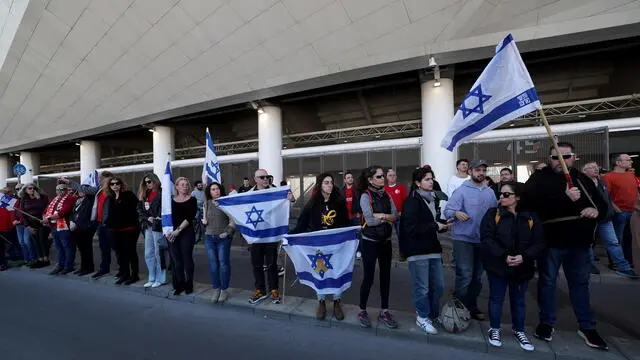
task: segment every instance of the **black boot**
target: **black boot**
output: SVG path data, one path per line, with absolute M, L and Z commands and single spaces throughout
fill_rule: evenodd
M 177 283 L 176 283 L 174 287 L 174 291 L 173 295 L 176 296 L 180 295 L 181 293 L 185 291 L 185 285 L 179 282 Z

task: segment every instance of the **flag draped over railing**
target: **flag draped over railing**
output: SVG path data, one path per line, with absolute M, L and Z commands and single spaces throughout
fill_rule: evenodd
M 206 129 L 205 140 L 206 145 L 205 148 L 205 161 L 203 166 L 202 177 L 202 182 L 206 185 L 210 183 L 215 182 L 221 185 L 221 174 L 220 165 L 216 156 L 215 151 L 213 140 L 210 133 L 208 128 Z
M 312 288 L 319 294 L 333 294 L 347 290 L 351 286 L 355 255 L 358 245 L 358 236 L 359 226 L 325 230 L 293 235 L 284 235 L 283 247 L 287 254 L 294 264 L 299 282 Z
M 161 181 L 162 185 L 161 210 L 161 215 L 162 231 L 165 235 L 173 231 L 174 229 L 172 217 L 172 201 L 174 186 L 174 182 L 171 170 L 170 160 L 167 160 L 166 168 Z
M 264 243 L 277 242 L 281 240 L 283 235 L 288 233 L 289 227 L 290 200 L 288 200 L 289 186 L 281 187 L 235 194 L 216 199 L 220 209 L 233 219 L 238 230 L 249 244 L 256 243 Z
M 533 82 L 521 57 L 513 37 L 510 33 L 497 46 L 495 55 L 473 85 L 470 92 L 465 97 L 455 115 L 452 124 L 441 143 L 442 147 L 452 151 L 462 142 L 482 134 L 541 107 Z

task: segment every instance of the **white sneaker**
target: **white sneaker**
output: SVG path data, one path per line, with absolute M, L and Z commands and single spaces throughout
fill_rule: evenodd
M 526 351 L 534 351 L 535 347 L 532 345 L 524 332 L 520 332 L 514 331 L 514 336 L 518 342 L 521 348 Z
M 416 325 L 426 332 L 428 334 L 434 335 L 438 334 L 438 332 L 432 324 L 432 322 L 430 319 L 426 318 L 417 317 L 416 320 Z
M 227 290 L 222 290 L 218 299 L 218 303 L 223 303 L 228 299 L 229 295 Z
M 148 281 L 150 282 L 148 282 L 144 284 L 144 288 L 148 288 L 153 286 L 154 282 Z
M 488 330 L 489 341 L 488 339 L 489 344 L 495 347 L 502 347 L 501 334 L 501 329 L 496 329 L 492 328 Z
M 215 304 L 216 303 L 218 302 L 221 292 L 221 290 L 219 289 L 214 289 L 211 298 L 211 302 Z
M 153 288 L 157 288 L 163 285 L 163 283 L 159 282 L 155 282 L 150 286 Z

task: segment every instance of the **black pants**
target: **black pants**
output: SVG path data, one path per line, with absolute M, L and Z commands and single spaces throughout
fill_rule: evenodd
M 278 290 L 278 265 L 277 263 L 278 243 L 255 243 L 251 245 L 251 263 L 253 267 L 253 271 L 255 283 L 255 289 L 260 290 L 264 293 L 266 289 L 264 271 L 265 260 L 267 267 L 267 274 L 269 286 L 269 290 Z
M 5 250 L 8 246 L 9 244 L 4 243 L 10 241 L 7 237 L 6 239 L 5 233 L 1 233 L 3 234 L 0 234 L 0 267 L 8 265 L 6 263 Z
M 72 238 L 77 247 L 78 252 L 79 250 L 81 263 L 80 270 L 90 272 L 94 272 L 93 246 L 92 245 L 93 241 L 93 237 L 95 233 L 96 228 L 93 226 L 89 227 L 89 228 L 72 232 Z
M 137 252 L 137 242 L 140 233 L 139 229 L 131 229 L 133 230 L 117 231 L 112 231 L 112 236 L 115 243 L 118 262 L 120 268 L 119 273 L 121 278 L 138 278 L 139 274 L 139 262 Z
M 50 254 L 50 249 L 51 243 L 49 239 L 49 235 L 51 231 L 50 227 L 44 226 L 37 228 L 36 234 L 31 234 L 33 235 L 32 240 L 33 245 L 38 258 L 48 258 Z
M 376 260 L 379 265 L 380 291 L 382 309 L 388 309 L 389 305 L 390 281 L 391 264 L 392 260 L 392 245 L 391 241 L 379 242 L 362 239 L 360 242 L 361 247 L 362 263 L 364 275 L 360 290 L 360 310 L 366 310 L 368 300 L 370 292 L 374 279 L 376 264 Z
M 189 226 L 180 232 L 173 242 L 168 243 L 173 267 L 172 270 L 172 278 L 174 289 L 182 289 L 185 287 L 193 286 L 194 269 L 193 252 L 195 241 L 195 235 L 193 227 Z

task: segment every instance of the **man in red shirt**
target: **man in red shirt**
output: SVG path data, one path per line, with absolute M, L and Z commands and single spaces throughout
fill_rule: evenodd
M 612 221 L 616 235 L 622 247 L 625 258 L 630 264 L 633 264 L 632 251 L 632 239 L 631 234 L 628 228 L 638 195 L 638 187 L 633 169 L 633 159 L 627 154 L 619 154 L 614 158 L 615 162 L 615 167 L 613 171 L 604 175 L 602 179 L 607 185 L 611 194 L 614 207 L 616 213 Z
M 387 185 L 385 185 L 385 191 L 391 198 L 397 210 L 398 214 L 398 219 L 395 223 L 396 230 L 396 234 L 399 234 L 400 216 L 402 212 L 403 208 L 403 204 L 405 200 L 408 196 L 408 192 L 406 186 L 401 183 L 397 183 L 397 175 L 394 169 L 388 169 L 386 176 L 387 181 Z
M 358 201 L 357 190 L 354 184 L 354 178 L 352 172 L 348 171 L 344 175 L 344 185 L 341 190 L 341 194 L 345 199 L 348 212 L 349 219 L 352 225 L 360 225 L 360 217 L 359 213 L 353 211 L 353 205 L 354 201 Z

